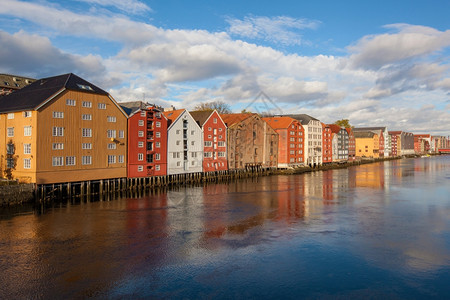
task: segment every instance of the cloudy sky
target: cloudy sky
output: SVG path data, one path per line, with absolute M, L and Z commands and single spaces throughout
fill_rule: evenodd
M 142 100 L 164 106 L 173 105 L 178 108 L 193 108 L 197 103 L 218 100 L 227 102 L 236 113 L 245 108 L 256 112 L 307 113 L 328 124 L 345 117 L 355 126 L 387 126 L 391 130 L 406 130 L 419 133 L 426 132 L 442 135 L 450 135 L 450 21 L 448 17 L 450 2 L 441 0 L 315 1 L 280 0 L 276 1 L 204 1 L 165 0 L 153 1 L 125 0 L 43 0 L 29 1 L 1 0 L 0 21 L 0 72 L 38 78 L 68 73 L 74 73 L 108 91 L 118 102 Z

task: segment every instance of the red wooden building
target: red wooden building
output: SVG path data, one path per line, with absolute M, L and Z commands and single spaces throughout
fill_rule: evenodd
M 322 163 L 331 163 L 332 161 L 332 132 L 330 126 L 326 124 L 322 123 Z
M 278 146 L 278 168 L 296 167 L 304 165 L 304 129 L 300 121 L 286 116 L 281 116 L 279 117 L 266 117 L 262 119 L 270 125 L 279 135 Z
M 135 102 L 131 102 L 119 103 L 128 115 L 128 163 L 127 174 L 128 178 L 159 176 L 167 175 L 167 128 L 168 124 L 167 119 L 162 112 L 162 108 L 139 101 Z
M 216 110 L 212 111 L 196 111 L 190 112 L 191 115 L 198 124 L 202 128 L 204 145 L 203 152 L 204 150 L 203 161 L 203 172 L 208 172 L 224 170 L 228 170 L 227 149 L 227 128 L 224 122 Z

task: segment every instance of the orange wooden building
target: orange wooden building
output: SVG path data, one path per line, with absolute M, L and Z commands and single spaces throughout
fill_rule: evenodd
M 93 180 L 126 177 L 127 129 L 127 117 L 125 113 L 111 96 L 103 90 L 89 82 L 73 74 L 69 73 L 64 75 L 41 79 L 0 99 L 0 140 L 2 145 L 0 149 L 0 166 L 3 171 L 8 171 L 14 179 L 25 182 L 44 184 Z

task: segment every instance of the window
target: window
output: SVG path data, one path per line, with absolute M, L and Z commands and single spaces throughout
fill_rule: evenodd
M 55 136 L 64 136 L 64 127 L 53 127 L 52 130 L 52 135 Z
M 14 119 L 14 113 L 8 113 L 7 115 L 7 119 Z
M 141 111 L 141 116 L 144 117 L 146 116 L 146 112 L 145 111 Z
M 10 137 L 14 137 L 14 127 L 8 127 L 7 130 L 7 136 Z
M 210 141 L 205 141 L 204 144 L 205 147 L 211 147 L 212 146 L 212 142 Z
M 213 121 L 214 124 L 217 124 L 217 118 L 214 118 Z
M 139 148 L 143 148 L 144 146 L 144 142 L 138 142 L 138 146 Z
M 107 116 L 107 122 L 111 122 L 114 123 L 116 122 L 116 117 L 114 116 Z
M 77 84 L 77 86 L 81 89 L 93 91 L 93 88 L 91 86 L 87 85 Z
M 119 155 L 118 158 L 118 162 L 120 163 L 124 163 L 124 155 Z
M 7 154 L 13 154 L 15 153 L 15 149 L 14 144 L 7 144 Z
M 144 120 L 139 120 L 138 122 L 138 126 L 144 126 Z
M 76 100 L 70 99 L 66 99 L 66 105 L 71 106 L 76 106 Z
M 88 101 L 82 101 L 82 107 L 88 108 L 92 108 L 92 102 Z
M 98 103 L 98 109 L 106 109 L 106 104 L 104 103 Z
M 66 165 L 68 166 L 72 166 L 76 164 L 75 162 L 76 162 L 75 156 L 67 156 L 66 159 Z
M 223 131 L 222 130 L 222 128 L 219 128 L 219 132 Z
M 210 135 L 208 135 L 208 138 L 211 139 L 213 137 Z
M 160 171 L 160 165 L 156 165 L 155 168 L 156 171 Z
M 119 132 L 119 138 L 124 138 L 124 130 L 119 130 L 118 134 Z
M 52 166 L 63 166 L 64 164 L 64 157 L 52 157 Z
M 92 157 L 90 156 L 82 156 L 82 165 L 91 165 L 92 163 Z
M 62 143 L 53 143 L 52 145 L 52 149 L 55 150 L 63 150 L 64 148 L 64 144 Z
M 26 118 L 31 117 L 32 113 L 31 111 L 24 111 L 23 113 L 23 117 Z
M 110 150 L 112 150 L 116 149 L 116 144 L 114 143 L 108 143 L 107 149 L 108 148 Z
M 92 120 L 92 115 L 90 114 L 82 114 L 82 120 Z
M 212 156 L 212 152 L 205 152 L 204 155 L 205 158 L 211 158 Z
M 155 144 L 156 148 L 160 148 L 160 142 L 156 142 Z
M 160 132 L 156 132 L 156 138 L 160 138 L 161 137 L 161 133 Z
M 24 144 L 24 154 L 31 154 L 31 144 Z
M 160 160 L 160 155 L 161 154 L 157 153 L 155 155 L 155 160 Z
M 90 143 L 82 143 L 82 149 L 84 150 L 88 150 L 92 149 L 92 144 Z
M 53 114 L 53 118 L 64 118 L 64 112 L 62 112 L 54 111 Z
M 180 130 L 176 130 L 176 134 L 180 134 Z
M 161 122 L 156 122 L 156 127 L 159 127 L 157 128 L 161 127 Z
M 144 131 L 138 131 L 138 137 L 144 137 Z
M 191 141 L 191 145 L 194 146 L 195 145 L 195 141 Z
M 219 147 L 225 147 L 225 142 L 223 141 L 219 141 L 218 144 Z
M 114 155 L 108 155 L 108 164 L 115 164 L 116 162 L 116 156 Z
M 180 140 L 177 140 L 176 143 L 176 145 L 180 145 Z
M 144 156 L 143 153 L 138 153 L 138 161 L 143 161 L 144 160 Z
M 139 165 L 141 166 L 138 166 L 137 171 L 139 172 L 143 172 L 143 166 Z
M 82 128 L 82 137 L 92 137 L 92 129 L 90 128 Z
M 179 160 L 177 163 L 178 168 L 179 167 L 181 166 L 181 162 Z
M 23 160 L 24 164 L 24 169 L 31 169 L 31 159 L 29 158 L 27 158 Z
M 116 138 L 116 130 L 107 130 L 107 137 L 110 138 Z
M 225 157 L 225 152 L 219 152 L 218 155 L 220 157 Z
M 24 129 L 24 136 L 31 136 L 32 132 L 32 130 L 31 126 L 25 126 Z
M 15 162 L 13 158 L 7 158 L 6 160 L 6 164 L 7 168 L 15 168 Z

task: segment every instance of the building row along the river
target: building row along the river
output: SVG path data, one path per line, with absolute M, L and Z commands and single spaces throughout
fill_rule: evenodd
M 373 158 L 413 154 L 417 151 L 434 151 L 448 145 L 448 138 L 425 135 L 419 137 L 405 131 L 387 131 L 387 127 L 353 128 L 343 128 L 334 124 L 325 124 L 306 114 L 283 115 L 270 117 L 262 117 L 255 113 L 220 114 L 216 111 L 198 111 L 190 112 L 185 109 L 165 108 L 139 101 L 117 103 L 109 93 L 72 73 L 36 80 L 24 78 L 16 81 L 27 80 L 27 85 L 10 91 L 0 98 L 0 176 L 40 184 L 119 178 L 132 178 L 158 176 L 186 173 L 210 172 L 257 167 L 270 168 L 292 168 L 304 166 L 316 166 L 328 163 L 350 161 L 366 157 Z

